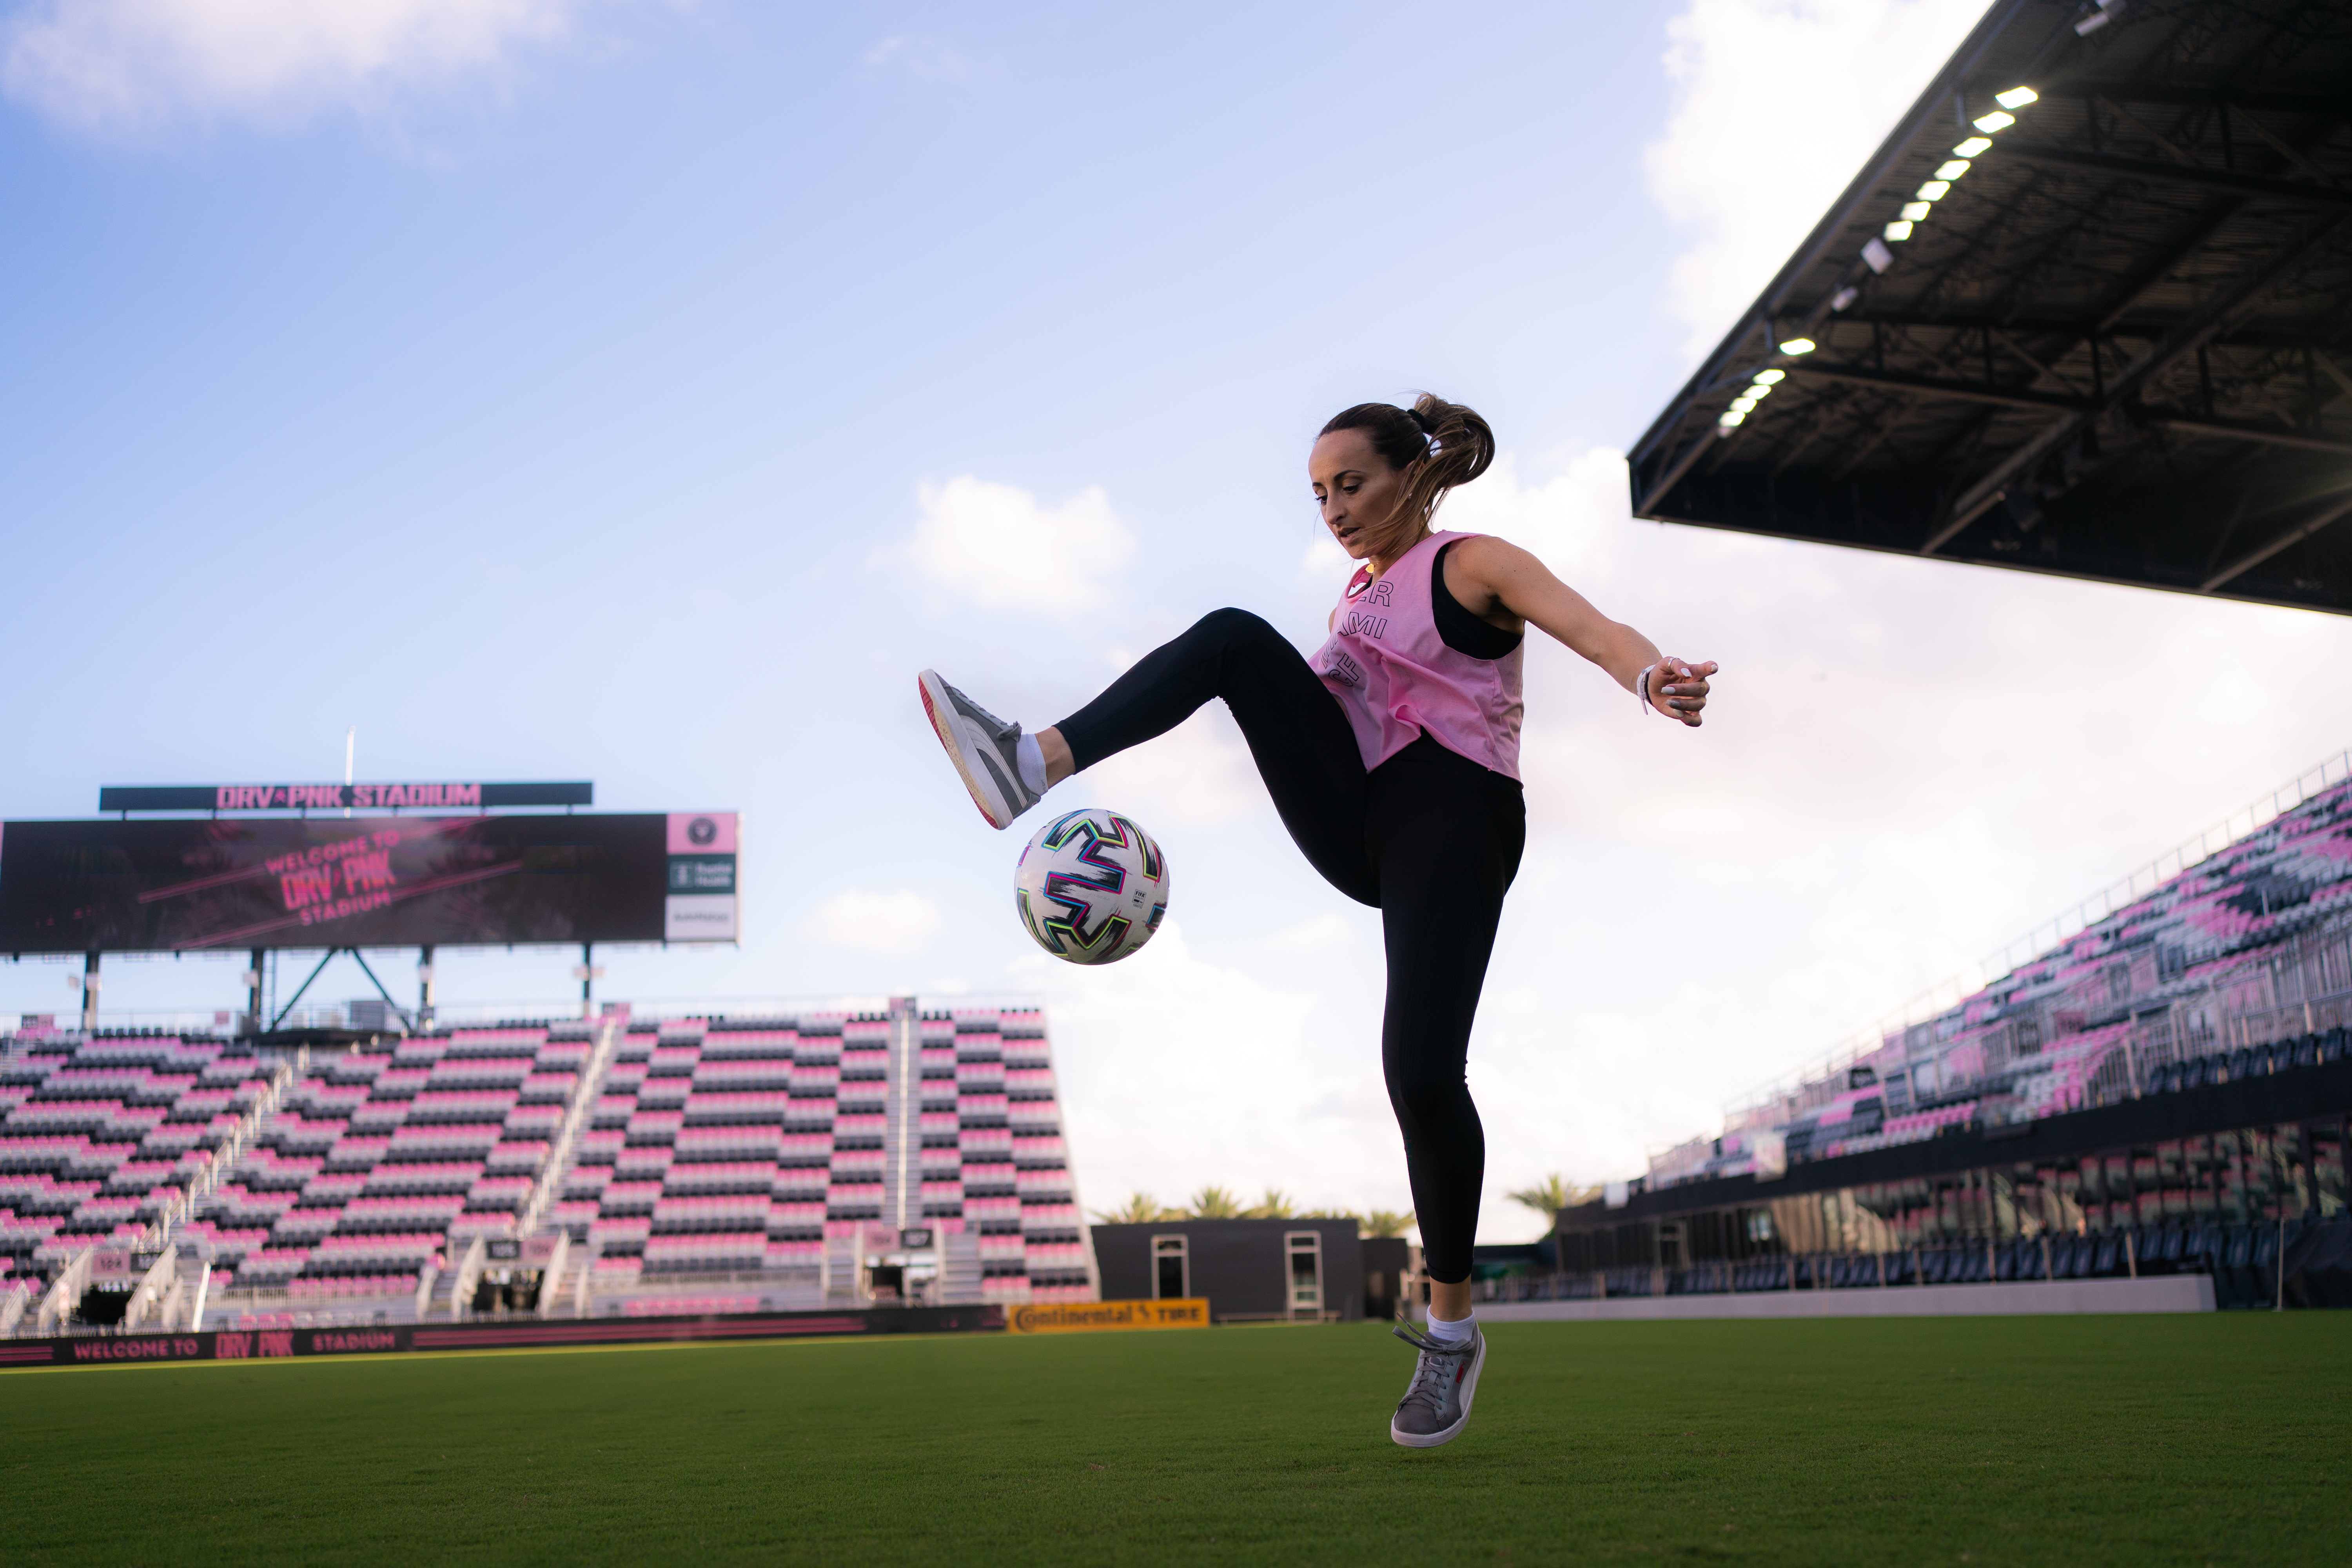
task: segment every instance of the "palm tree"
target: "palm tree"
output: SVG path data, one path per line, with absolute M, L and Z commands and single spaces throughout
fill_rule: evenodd
M 1259 1203 L 1244 1211 L 1243 1217 L 1260 1219 L 1287 1219 L 1295 1217 L 1295 1205 L 1289 1197 L 1277 1189 L 1268 1186 Z
M 1415 1216 L 1413 1211 L 1399 1212 L 1373 1209 L 1360 1220 L 1363 1235 L 1373 1237 L 1400 1237 L 1414 1224 Z
M 1123 1224 L 1150 1224 L 1170 1216 L 1170 1212 L 1150 1194 L 1138 1191 L 1130 1194 L 1120 1207 L 1108 1211 L 1096 1211 L 1095 1217 L 1097 1223 L 1109 1225 Z
M 1223 1187 L 1213 1184 L 1205 1186 L 1192 1196 L 1185 1213 L 1190 1217 L 1202 1219 L 1223 1219 L 1243 1217 L 1242 1206 L 1231 1192 Z
M 1541 1214 L 1548 1220 L 1554 1219 L 1559 1210 L 1588 1201 L 1601 1192 L 1598 1187 L 1580 1188 L 1570 1184 L 1560 1173 L 1552 1173 L 1528 1188 L 1507 1194 L 1512 1200 Z

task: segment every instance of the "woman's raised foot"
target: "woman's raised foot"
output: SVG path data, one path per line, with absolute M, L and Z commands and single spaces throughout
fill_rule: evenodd
M 927 717 L 984 819 L 1001 831 L 1042 797 L 1042 790 L 1032 787 L 1024 776 L 1021 726 L 997 719 L 929 669 L 919 675 L 919 687 Z

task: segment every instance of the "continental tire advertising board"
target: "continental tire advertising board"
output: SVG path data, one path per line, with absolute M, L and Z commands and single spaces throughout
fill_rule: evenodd
M 737 940 L 739 933 L 737 816 L 716 812 L 632 815 L 540 815 L 10 822 L 0 826 L 0 953 L 101 952 Z
M 1006 1310 L 1006 1328 L 1014 1333 L 1055 1333 L 1210 1327 L 1209 1304 L 1207 1299 L 1163 1299 L 1010 1306 Z

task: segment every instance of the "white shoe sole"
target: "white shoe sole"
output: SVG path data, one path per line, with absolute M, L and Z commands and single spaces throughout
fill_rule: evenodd
M 953 730 L 954 708 L 935 671 L 925 670 L 919 675 L 919 686 L 926 715 L 982 817 L 992 827 L 1002 831 L 1010 825 L 1010 816 L 1001 820 L 990 803 L 994 792 L 976 773 L 965 754 L 965 747 Z
M 1430 1448 L 1446 1444 L 1458 1436 L 1466 1425 L 1471 1414 L 1476 1387 L 1486 1355 L 1486 1342 L 1481 1330 L 1478 1334 L 1478 1345 L 1464 1381 L 1461 1392 L 1461 1412 L 1455 1422 L 1433 1434 L 1410 1434 L 1400 1431 L 1392 1423 L 1391 1434 L 1393 1443 L 1412 1448 Z

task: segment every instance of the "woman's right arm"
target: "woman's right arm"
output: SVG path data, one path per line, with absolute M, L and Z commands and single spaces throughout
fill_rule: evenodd
M 1490 616 L 1494 608 L 1537 626 L 1599 667 L 1631 693 L 1644 669 L 1650 670 L 1649 701 L 1654 709 L 1692 727 L 1698 727 L 1709 690 L 1707 679 L 1720 668 L 1713 662 L 1693 664 L 1662 656 L 1654 643 L 1633 627 L 1613 621 L 1556 576 L 1533 553 L 1491 535 L 1466 540 L 1449 553 L 1449 567 L 1459 562 L 1467 595 L 1455 594 L 1475 613 Z

